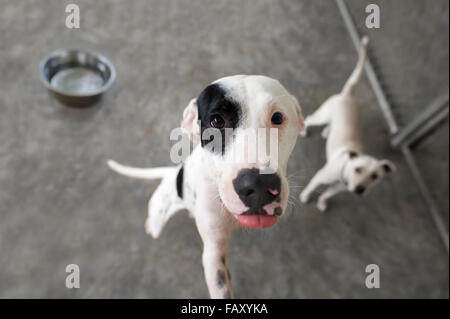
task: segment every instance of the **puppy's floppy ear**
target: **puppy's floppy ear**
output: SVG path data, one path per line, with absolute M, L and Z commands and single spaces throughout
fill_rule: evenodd
M 183 119 L 181 123 L 181 127 L 185 132 L 189 134 L 189 135 L 195 143 L 196 142 L 200 141 L 200 129 L 197 121 L 198 119 L 198 113 L 197 100 L 193 98 L 185 109 L 183 113 Z
M 396 166 L 390 161 L 386 159 L 384 159 L 379 162 L 381 166 L 386 174 L 392 173 L 396 171 Z

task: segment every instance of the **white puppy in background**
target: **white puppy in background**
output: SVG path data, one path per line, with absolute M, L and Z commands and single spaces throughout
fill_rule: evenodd
M 317 206 L 320 211 L 326 211 L 328 199 L 337 194 L 346 190 L 360 195 L 367 194 L 368 190 L 380 181 L 384 175 L 395 171 L 395 165 L 388 160 L 380 160 L 363 153 L 360 129 L 359 107 L 353 96 L 352 92 L 362 73 L 367 53 L 368 40 L 365 36 L 362 40 L 362 46 L 356 67 L 347 81 L 341 93 L 332 96 L 325 101 L 316 112 L 306 118 L 304 128 L 300 135 L 306 136 L 308 127 L 325 125 L 321 136 L 327 140 L 326 149 L 327 162 L 323 168 L 318 171 L 300 195 L 300 200 L 304 203 L 308 202 L 313 191 L 321 185 L 325 185 L 329 187 L 318 197 Z

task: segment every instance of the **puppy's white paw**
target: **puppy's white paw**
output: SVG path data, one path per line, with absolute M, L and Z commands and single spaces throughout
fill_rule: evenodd
M 304 204 L 306 204 L 309 200 L 309 195 L 307 193 L 303 192 L 302 192 L 299 197 L 300 201 Z
M 159 235 L 159 232 L 153 230 L 153 229 L 150 217 L 147 217 L 145 224 L 145 229 L 147 234 L 156 239 Z
M 147 234 L 153 236 L 152 233 L 150 221 L 150 218 L 147 218 L 145 222 L 145 230 Z
M 324 201 L 318 201 L 317 203 L 317 207 L 321 212 L 325 212 L 327 210 L 327 206 L 328 207 L 326 202 Z

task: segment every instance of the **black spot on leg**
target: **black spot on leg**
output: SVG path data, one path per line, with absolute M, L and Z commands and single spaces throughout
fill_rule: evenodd
M 221 256 L 223 257 L 221 259 L 223 264 L 225 265 L 226 261 L 225 256 Z
M 227 268 L 227 273 L 229 281 L 231 282 L 231 275 L 229 270 Z
M 225 273 L 223 270 L 219 269 L 217 272 L 217 284 L 219 288 L 223 287 L 224 286 L 226 282 L 226 278 Z

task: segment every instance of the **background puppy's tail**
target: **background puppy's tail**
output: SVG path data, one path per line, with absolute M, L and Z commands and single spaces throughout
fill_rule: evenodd
M 364 68 L 364 64 L 366 59 L 367 53 L 368 39 L 367 35 L 362 38 L 358 62 L 354 70 L 343 87 L 342 94 L 351 94 L 353 89 L 356 85 L 358 82 Z
M 141 179 L 161 179 L 165 177 L 168 173 L 174 170 L 174 167 L 166 167 L 144 168 L 140 168 L 125 166 L 118 163 L 112 160 L 108 160 L 107 163 L 110 168 L 119 174 L 134 178 Z

